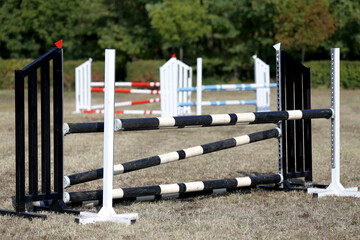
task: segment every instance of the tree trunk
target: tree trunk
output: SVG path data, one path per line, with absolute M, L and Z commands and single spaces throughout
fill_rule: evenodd
M 233 68 L 233 76 L 235 79 L 239 79 L 239 73 L 238 68 L 239 67 L 235 66 Z
M 305 60 L 305 56 L 306 46 L 302 46 L 301 53 L 301 61 L 303 64 Z
M 181 45 L 180 50 L 180 59 L 183 63 L 183 48 Z

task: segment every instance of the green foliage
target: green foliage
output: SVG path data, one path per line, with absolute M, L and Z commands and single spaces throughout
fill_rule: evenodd
M 329 38 L 329 35 L 335 32 L 335 27 L 336 17 L 329 13 L 328 4 L 326 0 L 320 0 L 316 1 L 310 0 L 285 0 L 283 1 L 279 1 L 277 5 L 277 15 L 274 19 L 276 26 L 276 32 L 275 39 L 280 42 L 282 42 L 285 48 L 301 48 L 303 52 L 302 55 L 302 62 L 304 59 L 305 49 L 309 47 L 318 47 L 323 42 Z
M 241 1 L 233 0 L 218 1 L 214 0 L 207 0 L 203 3 L 208 5 L 209 12 L 208 19 L 212 28 L 212 33 L 206 36 L 206 41 L 202 44 L 206 46 L 204 52 L 209 61 L 216 63 L 216 74 L 224 74 L 228 75 L 232 74 L 234 78 L 241 78 L 241 71 L 252 69 L 252 55 L 256 54 L 266 61 L 269 61 L 268 56 L 273 55 L 272 45 L 274 44 L 274 33 L 272 20 L 275 13 L 275 0 L 245 0 Z M 208 73 L 213 74 L 214 70 Z
M 62 1 L 52 0 L 45 1 L 41 0 L 10 0 L 3 3 L 0 7 L 0 36 L 0 48 L 4 57 L 11 58 L 28 57 L 30 56 L 35 58 L 40 52 L 44 52 L 53 46 L 54 42 L 64 38 L 64 47 L 71 47 L 70 42 L 65 39 L 74 39 L 73 29 L 76 18 L 76 14 L 79 9 L 78 1 L 70 1 L 65 4 Z
M 353 89 L 360 88 L 360 61 L 346 61 L 342 60 L 340 63 L 340 83 L 343 88 L 348 89 Z M 310 67 L 311 77 L 311 82 L 313 87 L 321 86 L 325 86 L 329 88 L 331 85 L 331 65 L 330 61 L 311 61 L 306 63 L 303 65 Z
M 167 47 L 181 47 L 185 45 L 195 43 L 208 32 L 210 32 L 210 26 L 205 23 L 205 19 L 207 11 L 206 6 L 200 4 L 200 1 L 186 0 L 163 0 L 163 3 L 149 4 L 147 6 L 151 20 L 152 26 L 158 31 Z
M 106 4 L 107 18 L 105 24 L 99 28 L 99 46 L 102 48 L 114 48 L 120 51 L 116 54 L 122 59 L 139 58 L 148 58 L 154 54 L 157 50 L 157 46 L 153 43 L 158 40 L 155 30 L 151 28 L 150 20 L 146 9 L 146 4 L 154 1 L 137 0 L 139 1 L 126 0 L 110 1 Z
M 337 29 L 336 33 L 332 37 L 325 46 L 326 48 L 335 47 L 340 47 L 342 56 L 348 59 L 359 59 L 360 51 L 360 1 L 346 0 L 329 0 L 330 6 L 330 10 L 337 16 L 338 20 L 335 25 Z
M 166 62 L 162 60 L 139 60 L 137 61 L 131 62 L 127 64 L 127 76 L 126 81 L 133 82 L 158 82 L 160 81 L 159 76 L 159 68 Z
M 274 69 L 275 63 L 274 51 L 272 47 L 277 41 L 281 41 L 283 48 L 296 57 L 302 52 L 302 60 L 306 51 L 308 59 L 316 60 L 329 59 L 330 47 L 340 47 L 342 58 L 350 60 L 360 60 L 360 2 L 351 0 L 235 0 L 113 0 L 77 0 L 69 1 L 47 0 L 0 0 L 0 57 L 4 59 L 23 58 L 36 58 L 53 47 L 55 42 L 63 38 L 64 60 L 92 58 L 103 62 L 104 48 L 115 48 L 117 52 L 117 80 L 125 80 L 131 72 L 126 73 L 127 65 L 139 60 L 156 59 L 167 59 L 172 53 L 180 51 L 180 59 L 193 67 L 196 63 L 196 57 L 204 58 L 203 78 L 219 79 L 223 81 L 242 80 L 249 78 L 253 70 L 252 55 L 256 54 Z M 3 82 L 10 82 L 6 79 L 0 79 Z M 71 82 L 68 88 L 72 88 Z
M 22 69 L 33 61 L 32 59 L 19 59 L 21 60 L 16 59 L 4 60 L 0 59 L 0 89 L 11 89 L 15 87 L 15 73 L 14 73 L 16 69 Z

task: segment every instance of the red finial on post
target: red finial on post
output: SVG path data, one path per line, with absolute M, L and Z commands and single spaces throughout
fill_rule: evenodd
M 55 44 L 57 48 L 62 48 L 62 40 L 59 41 L 55 43 Z
M 176 58 L 176 54 L 172 54 L 171 58 Z

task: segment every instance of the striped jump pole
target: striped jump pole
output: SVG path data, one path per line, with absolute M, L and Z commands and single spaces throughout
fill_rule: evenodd
M 210 85 L 205 85 L 201 87 L 202 92 L 203 91 L 254 91 L 258 89 L 259 88 L 274 88 L 278 87 L 276 83 L 271 83 L 263 85 L 260 85 L 255 83 L 253 84 L 230 84 Z M 182 92 L 193 91 L 197 91 L 197 87 L 189 87 L 187 88 L 179 88 L 179 91 Z
M 187 193 L 203 191 L 207 191 L 216 189 L 233 188 L 249 187 L 253 187 L 260 184 L 278 184 L 282 182 L 282 176 L 278 174 L 271 174 L 273 175 L 255 176 L 244 177 L 238 178 L 222 179 L 192 182 L 172 184 L 168 184 L 148 186 L 138 187 L 125 188 L 113 189 L 112 194 L 112 199 L 123 199 L 140 197 L 144 196 L 159 195 L 183 193 Z M 93 200 L 97 200 L 101 198 L 103 190 L 94 190 L 92 191 L 69 192 L 64 194 L 64 202 L 79 202 Z
M 162 100 L 159 98 L 152 98 L 154 99 L 149 99 L 133 101 L 127 101 L 115 103 L 115 107 L 119 107 L 128 106 L 144 104 L 160 102 Z M 102 104 L 98 105 L 93 105 L 91 108 L 91 110 L 99 110 L 104 109 L 104 105 Z
M 121 93 L 138 94 L 143 94 L 158 95 L 160 94 L 160 90 L 156 90 L 142 89 L 115 89 L 115 93 Z M 95 92 L 105 92 L 104 88 L 94 88 L 96 87 L 90 89 L 92 90 L 90 91 Z
M 330 118 L 334 115 L 332 109 L 311 109 L 307 110 L 299 110 L 279 111 L 263 112 L 243 113 L 221 114 L 190 116 L 166 117 L 143 118 L 127 119 L 115 119 L 115 131 L 151 130 L 163 128 L 176 127 L 180 128 L 192 126 L 200 126 L 204 127 L 243 124 L 272 123 L 276 123 L 282 120 L 316 119 L 321 118 Z M 75 133 L 100 132 L 104 131 L 103 122 L 91 122 L 87 123 L 65 123 L 63 128 L 64 135 Z
M 162 200 L 179 199 L 192 198 L 200 196 L 207 196 L 211 195 L 228 193 L 249 191 L 251 189 L 259 186 L 249 186 L 247 187 L 224 188 L 203 190 L 203 191 L 192 192 L 176 193 L 166 194 L 152 195 L 133 197 L 124 198 L 120 199 L 113 199 L 113 203 L 116 204 L 127 202 L 132 202 L 153 201 Z M 72 206 L 76 207 L 83 206 L 97 206 L 102 204 L 102 200 L 100 199 L 98 200 L 92 200 L 76 202 L 68 202 L 66 206 Z M 47 204 L 44 202 L 37 202 L 36 205 Z
M 281 135 L 280 130 L 281 129 L 276 128 L 265 131 L 263 131 L 250 134 L 227 139 L 198 146 L 150 157 L 132 161 L 126 163 L 120 164 L 114 166 L 114 175 L 117 175 L 150 167 L 185 159 L 210 153 L 247 144 L 255 142 L 272 138 L 276 138 Z M 82 183 L 99 179 L 103 178 L 103 168 L 90 171 L 71 175 L 67 176 L 64 176 L 64 187 L 68 187 L 74 185 Z
M 139 115 L 161 115 L 161 111 L 159 110 L 114 110 L 114 113 L 117 114 L 122 114 Z M 85 113 L 89 113 L 104 114 L 104 110 L 84 110 L 81 112 Z
M 256 100 L 227 100 L 225 101 L 203 101 L 200 103 L 202 107 L 203 106 L 216 106 L 235 105 L 256 105 Z M 186 106 L 198 106 L 199 103 L 197 102 L 186 102 L 182 103 L 179 103 L 180 108 L 181 107 Z
M 160 87 L 160 83 L 158 82 L 115 82 L 115 87 Z M 105 86 L 104 82 L 91 82 L 90 86 L 93 87 L 103 87 Z

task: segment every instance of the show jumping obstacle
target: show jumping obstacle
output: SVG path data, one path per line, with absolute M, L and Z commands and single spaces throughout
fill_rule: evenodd
M 156 94 L 160 94 L 163 100 L 161 103 L 161 110 L 117 110 L 116 113 L 123 114 L 161 114 L 162 117 L 168 116 L 187 115 L 192 114 L 191 110 L 191 106 L 196 106 L 196 114 L 201 116 L 202 106 L 246 105 L 256 105 L 257 111 L 270 111 L 270 88 L 276 87 L 276 83 L 270 83 L 270 73 L 269 66 L 261 60 L 254 54 L 254 68 L 255 84 L 233 84 L 211 85 L 202 85 L 202 58 L 197 58 L 197 87 L 192 87 L 192 68 L 179 60 L 174 56 L 160 68 L 160 83 L 144 83 L 116 82 L 114 86 L 143 87 L 157 87 L 161 86 L 161 90 L 133 89 L 115 89 L 116 93 Z M 91 105 L 91 92 L 104 92 L 104 82 L 91 82 L 91 66 L 92 58 L 76 68 L 76 112 L 91 113 L 103 113 L 104 105 Z M 214 101 L 202 101 L 202 91 L 256 91 L 256 100 L 236 100 Z M 132 101 L 116 103 L 115 107 L 160 102 L 160 98 L 158 98 L 130 102 Z M 192 103 L 191 95 L 195 90 L 197 93 L 197 101 Z
M 269 66 L 261 60 L 254 54 L 255 84 L 233 84 L 211 85 L 202 85 L 202 58 L 197 59 L 197 87 L 192 87 L 190 81 L 186 86 L 180 78 L 184 75 L 183 71 L 180 67 L 183 63 L 174 57 L 172 58 L 160 68 L 160 80 L 163 86 L 170 86 L 161 98 L 165 100 L 162 103 L 162 111 L 171 113 L 169 114 L 162 114 L 162 116 L 176 116 L 191 113 L 191 106 L 196 106 L 196 114 L 201 116 L 202 106 L 213 106 L 236 105 L 256 105 L 257 111 L 270 111 L 270 88 L 272 87 L 276 88 L 276 83 L 270 83 L 270 73 Z M 202 91 L 256 91 L 256 100 L 236 100 L 214 101 L 202 101 Z M 195 91 L 197 92 L 196 102 L 191 100 L 191 92 Z
M 92 60 L 91 58 L 79 66 L 75 70 L 75 87 L 76 109 L 75 113 L 103 113 L 104 106 L 103 104 L 97 105 L 92 105 L 91 100 L 91 92 L 104 92 L 104 88 L 105 86 L 104 82 L 91 82 L 91 66 Z M 156 82 L 116 82 L 115 85 L 117 87 L 147 87 L 149 88 L 160 87 L 160 83 Z M 142 94 L 160 95 L 160 90 L 144 89 L 115 89 L 115 93 Z M 143 104 L 153 103 L 160 102 L 160 98 L 152 98 L 154 99 L 149 99 L 133 101 L 128 101 L 115 103 L 115 107 L 120 107 Z M 116 110 L 115 114 L 116 113 L 121 114 L 161 114 L 160 110 Z
M 170 196 L 187 196 L 197 194 L 236 190 L 266 184 L 270 184 L 279 189 L 289 190 L 294 189 L 305 189 L 312 185 L 312 155 L 311 118 L 331 118 L 332 124 L 332 184 L 325 190 L 318 190 L 317 196 L 334 195 L 360 197 L 357 188 L 344 189 L 340 183 L 339 132 L 339 49 L 332 49 L 332 109 L 311 109 L 310 90 L 310 71 L 285 52 L 280 50 L 280 44 L 276 45 L 278 100 L 278 111 L 229 114 L 131 119 L 114 119 L 114 75 L 115 71 L 114 64 L 114 51 L 107 50 L 106 70 L 105 117 L 104 122 L 90 123 L 73 123 L 63 124 L 62 49 L 55 48 L 22 70 L 16 72 L 16 211 L 1 210 L 1 214 L 14 214 L 20 216 L 45 218 L 46 216 L 25 211 L 25 204 L 42 201 L 48 211 L 67 212 L 64 200 L 69 205 L 91 200 L 102 200 L 103 207 L 99 214 L 85 214 L 85 218 L 78 218 L 78 222 L 85 223 L 117 219 L 112 207 L 113 199 L 118 201 L 144 198 L 157 199 Z M 192 157 L 270 138 L 279 138 L 279 173 L 265 176 L 245 177 L 139 187 L 112 189 L 113 174 L 120 174 Z M 113 131 L 122 131 L 145 130 L 165 128 L 173 129 L 191 126 L 206 126 L 233 125 L 239 123 L 276 123 L 278 128 L 228 139 L 125 163 L 113 166 Z M 104 132 L 104 168 L 68 176 L 63 176 L 63 135 L 86 132 Z M 42 181 L 42 192 L 38 191 L 38 176 L 37 129 L 36 72 L 41 66 L 41 101 Z M 53 58 L 54 76 L 54 162 L 54 176 L 51 178 L 50 163 L 50 120 L 49 91 L 50 87 L 49 62 Z M 28 75 L 29 97 L 28 103 L 29 125 L 29 190 L 25 193 L 25 137 L 24 120 L 25 116 L 24 93 L 24 79 Z M 65 193 L 62 188 L 104 177 L 104 190 L 69 192 Z M 137 214 L 126 214 L 118 217 L 128 224 L 136 218 Z M 293 179 L 304 179 L 303 188 L 294 183 Z M 50 180 L 54 178 L 54 192 L 51 191 Z M 42 207 L 34 207 L 35 211 L 45 209 Z M 309 189 L 310 194 L 316 191 Z
M 239 123 L 278 123 L 283 130 L 279 143 L 279 165 L 281 174 L 284 178 L 284 189 L 294 189 L 289 179 L 305 177 L 305 185 L 312 185 L 311 148 L 311 118 L 333 118 L 333 109 L 324 109 L 310 110 L 310 103 L 310 80 L 309 69 L 304 67 L 285 52 L 281 52 L 284 76 L 280 79 L 280 70 L 277 75 L 280 88 L 277 95 L 285 97 L 279 99 L 279 109 L 283 111 L 272 112 L 236 114 L 224 114 L 201 116 L 175 117 L 167 117 L 140 119 L 115 119 L 115 131 L 126 130 L 141 130 L 158 129 L 164 127 L 209 126 L 227 125 Z M 274 129 L 266 131 L 225 140 L 147 158 L 121 164 L 114 166 L 114 174 L 120 174 L 187 158 L 225 149 L 239 145 L 237 140 L 243 144 L 253 142 L 250 136 L 259 135 L 258 141 L 274 137 L 278 137 L 279 131 Z M 150 195 L 155 198 L 161 195 L 201 191 L 206 190 L 213 190 L 213 188 L 203 188 L 204 182 L 195 182 L 187 185 L 183 184 L 184 189 L 181 190 L 180 184 L 176 184 L 119 189 L 113 190 L 112 195 L 114 199 L 133 198 Z M 69 186 L 102 178 L 103 168 L 91 171 L 72 175 L 64 178 L 64 182 Z M 103 131 L 103 123 L 70 123 L 64 125 L 64 134 L 74 133 Z M 75 203 L 80 201 L 99 200 L 100 191 L 84 191 L 66 193 L 65 201 Z M 220 184 L 219 188 L 232 188 L 237 186 L 236 184 L 226 185 L 223 180 L 217 180 Z M 304 110 L 291 110 L 295 108 Z M 287 84 L 281 84 L 284 80 Z M 275 181 L 271 183 L 280 183 Z M 311 150 L 306 152 L 303 150 Z

